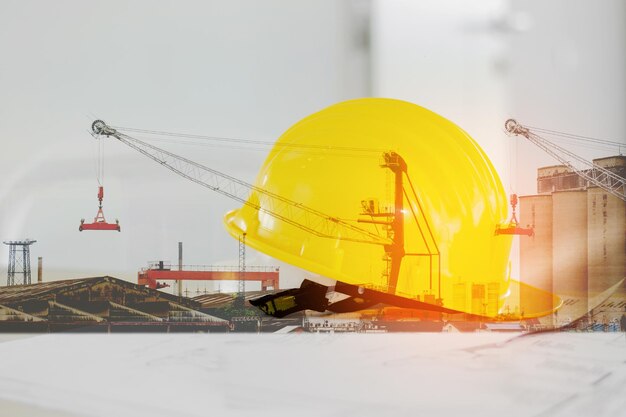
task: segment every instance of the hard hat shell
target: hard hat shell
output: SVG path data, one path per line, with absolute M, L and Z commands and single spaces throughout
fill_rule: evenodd
M 334 217 L 353 222 L 359 227 L 385 236 L 384 226 L 356 222 L 363 210 L 362 201 L 369 202 L 379 211 L 394 210 L 394 173 L 380 165 L 383 152 L 394 151 L 407 162 L 404 227 L 406 255 L 402 262 L 395 294 L 413 298 L 430 299 L 439 298 L 445 307 L 470 313 L 496 316 L 510 285 L 507 272 L 512 237 L 494 234 L 497 225 L 507 219 L 508 200 L 496 171 L 484 152 L 470 136 L 452 122 L 418 105 L 394 99 L 368 98 L 347 101 L 328 107 L 297 122 L 279 138 L 256 178 L 255 186 Z M 247 245 L 275 258 L 320 275 L 348 283 L 385 290 L 387 284 L 385 250 L 381 245 L 317 236 L 264 212 L 264 199 L 253 191 L 248 199 L 262 210 L 246 205 L 225 215 L 225 224 L 230 234 L 238 238 L 245 232 Z M 412 195 L 411 184 L 418 198 Z

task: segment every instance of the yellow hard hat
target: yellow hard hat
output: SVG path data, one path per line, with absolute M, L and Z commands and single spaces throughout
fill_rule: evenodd
M 225 214 L 225 225 L 235 239 L 246 233 L 246 244 L 277 259 L 335 280 L 390 292 L 410 298 L 441 303 L 448 308 L 469 313 L 496 316 L 510 287 L 507 271 L 512 236 L 494 234 L 496 226 L 507 219 L 508 200 L 496 171 L 484 152 L 470 136 L 452 122 L 420 106 L 393 99 L 368 98 L 352 100 L 333 105 L 298 122 L 281 136 L 268 156 L 256 179 L 255 187 L 327 215 L 327 219 L 313 218 L 313 222 L 340 221 L 368 232 L 362 239 L 348 239 L 338 231 L 335 235 L 325 236 L 313 233 L 303 217 L 294 218 L 292 222 L 282 220 L 294 215 L 289 205 L 273 206 L 254 190 L 249 197 L 250 204 Z M 380 240 L 394 241 L 400 232 L 391 226 L 392 220 L 402 218 L 403 256 L 394 280 L 390 266 L 393 250 Z M 398 176 L 390 166 L 395 156 L 406 164 L 405 172 L 401 172 L 402 190 L 396 188 Z M 399 191 L 402 213 L 396 211 Z M 279 210 L 281 218 L 267 214 Z

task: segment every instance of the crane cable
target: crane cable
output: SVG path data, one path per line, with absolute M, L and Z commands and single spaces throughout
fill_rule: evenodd
M 609 150 L 617 149 L 618 153 L 622 156 L 622 149 L 626 149 L 626 143 L 596 138 L 588 136 L 573 134 L 554 130 L 531 126 L 525 126 L 528 128 L 541 133 L 556 136 L 555 140 L 559 140 L 568 143 L 587 148 Z
M 509 194 L 515 194 L 517 186 L 517 164 L 518 150 L 517 141 L 509 141 L 508 145 L 508 151 L 509 163 L 507 167 L 508 172 L 509 188 Z
M 316 153 L 312 151 L 318 151 L 318 156 L 329 151 L 352 152 L 343 156 L 360 157 L 372 157 L 367 153 L 379 155 L 390 149 L 383 149 L 360 147 L 333 146 L 314 144 L 282 143 L 276 143 L 272 141 L 256 140 L 219 136 L 213 136 L 144 129 L 119 126 L 111 126 L 122 131 L 168 137 L 173 139 L 146 137 L 141 138 L 152 141 L 230 149 L 256 151 L 267 151 L 268 147 L 288 148 L 297 152 Z M 568 143 L 587 148 L 609 150 L 617 149 L 621 156 L 622 149 L 626 148 L 626 144 L 619 142 L 602 139 L 531 126 L 526 126 L 536 131 L 556 136 L 555 140 Z M 180 138 L 222 143 L 223 145 L 212 143 L 204 143 L 175 140 Z M 516 154 L 517 149 L 511 151 Z M 252 145 L 257 147 L 249 147 Z
M 318 151 L 307 149 L 308 145 L 299 146 L 296 144 L 289 144 L 271 143 L 265 147 L 257 146 L 251 146 L 223 143 L 205 143 L 190 141 L 139 136 L 132 136 L 146 142 L 167 143 L 181 145 L 186 145 L 199 146 L 214 149 L 224 149 L 242 151 L 249 151 L 266 153 L 274 149 L 289 149 L 290 152 L 312 156 L 326 156 L 329 152 L 333 152 L 333 156 L 337 156 L 355 158 L 380 158 L 380 154 L 368 153 L 347 153 L 334 147 L 328 147 L 322 148 Z
M 350 152 L 352 153 L 345 156 L 368 157 L 372 157 L 369 154 L 375 153 L 377 157 L 390 149 L 360 147 L 332 146 L 316 144 L 282 143 L 276 143 L 272 141 L 256 140 L 218 136 L 211 136 L 163 131 L 142 129 L 118 126 L 112 126 L 115 130 L 144 134 L 177 138 L 191 139 L 230 144 L 238 144 L 241 146 L 209 144 L 187 141 L 147 138 L 141 138 L 155 141 L 205 146 L 229 148 L 241 150 L 245 150 L 266 151 L 268 149 L 263 147 L 275 147 L 293 149 L 299 152 L 303 152 L 318 151 L 318 154 L 329 151 Z M 251 145 L 258 146 L 255 148 L 249 148 L 244 146 Z
M 96 139 L 95 164 L 95 175 L 99 186 L 103 186 L 104 178 L 104 141 L 95 135 L 91 135 Z

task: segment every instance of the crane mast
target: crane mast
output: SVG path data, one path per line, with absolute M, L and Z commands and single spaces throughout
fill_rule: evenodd
M 538 135 L 528 128 L 520 124 L 515 119 L 508 119 L 505 123 L 506 131 L 513 135 L 519 135 L 524 137 L 560 162 L 589 183 L 600 188 L 626 202 L 626 179 L 621 177 L 613 172 L 595 164 L 552 142 Z
M 236 303 L 236 307 L 242 308 L 245 306 L 245 302 L 246 284 L 244 276 L 246 271 L 246 233 L 244 232 L 239 238 L 239 275 L 237 296 Z

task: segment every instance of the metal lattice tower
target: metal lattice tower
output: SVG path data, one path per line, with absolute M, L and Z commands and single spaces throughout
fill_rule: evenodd
M 245 287 L 246 253 L 246 245 L 245 243 L 246 233 L 243 233 L 239 240 L 239 277 L 238 284 L 237 301 L 240 307 L 245 307 Z
M 18 285 L 26 285 L 31 284 L 30 248 L 30 246 L 37 241 L 35 240 L 26 239 L 22 241 L 4 241 L 3 243 L 9 246 L 9 261 L 7 271 L 7 286 Z M 16 281 L 16 275 L 21 276 L 22 279 Z M 18 253 L 18 252 L 21 252 L 21 258 Z

